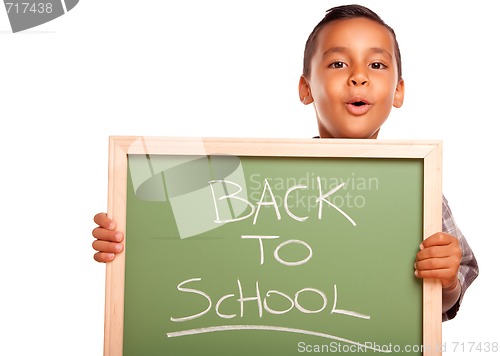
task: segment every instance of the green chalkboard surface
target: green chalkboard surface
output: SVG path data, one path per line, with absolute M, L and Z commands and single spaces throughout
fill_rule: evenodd
M 181 154 L 153 154 L 127 153 L 126 192 L 126 238 L 123 317 L 123 355 L 297 355 L 310 352 L 365 354 L 406 350 L 405 354 L 422 355 L 423 333 L 423 282 L 413 276 L 413 262 L 424 233 L 424 198 L 425 166 L 423 158 L 281 156 L 277 155 L 234 155 L 229 152 L 203 155 Z

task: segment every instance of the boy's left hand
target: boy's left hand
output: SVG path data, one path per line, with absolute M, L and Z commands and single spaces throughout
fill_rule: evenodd
M 442 283 L 442 288 L 454 287 L 458 281 L 458 271 L 460 264 L 462 254 L 458 239 L 451 235 L 443 232 L 438 232 L 424 240 L 420 246 L 420 251 L 416 254 L 415 271 L 415 275 L 420 278 L 440 279 Z

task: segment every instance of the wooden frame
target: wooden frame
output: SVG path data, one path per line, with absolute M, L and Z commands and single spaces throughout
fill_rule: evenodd
M 108 213 L 117 223 L 117 230 L 125 232 L 126 210 L 127 154 L 166 154 L 193 155 L 200 154 L 200 146 L 207 155 L 225 153 L 238 156 L 273 156 L 312 157 L 381 158 L 411 158 L 424 159 L 424 216 L 423 239 L 441 230 L 441 206 L 442 192 L 441 181 L 433 178 L 441 176 L 442 156 L 442 143 L 438 141 L 397 141 L 354 139 L 317 140 L 309 139 L 185 138 L 147 137 L 110 137 L 109 146 L 109 174 Z M 114 261 L 107 264 L 106 276 L 105 326 L 104 355 L 109 356 L 122 355 L 124 295 L 124 275 L 126 252 L 117 255 Z M 441 355 L 441 285 L 439 281 L 425 279 L 423 285 L 423 345 L 431 346 L 423 349 L 424 356 Z

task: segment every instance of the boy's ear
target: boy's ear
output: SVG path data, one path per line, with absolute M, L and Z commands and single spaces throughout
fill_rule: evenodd
M 298 86 L 299 92 L 299 97 L 301 102 L 305 105 L 307 105 L 313 102 L 314 100 L 311 95 L 310 88 L 306 78 L 302 75 L 301 76 L 299 82 L 299 88 Z
M 394 97 L 393 104 L 394 107 L 399 108 L 403 105 L 404 97 L 404 80 L 402 79 L 400 79 L 398 85 L 397 85 Z

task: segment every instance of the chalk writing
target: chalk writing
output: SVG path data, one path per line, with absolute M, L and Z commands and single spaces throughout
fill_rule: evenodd
M 227 180 L 213 180 L 208 182 L 211 189 L 216 218 L 213 222 L 222 224 L 244 220 L 254 215 L 253 222 L 254 226 L 257 222 L 261 207 L 266 206 L 273 207 L 275 214 L 277 220 L 281 220 L 282 216 L 274 193 L 267 179 L 265 179 L 260 200 L 256 203 L 257 207 L 246 199 L 238 195 L 243 189 L 240 184 Z M 341 183 L 330 190 L 327 193 L 323 194 L 322 182 L 321 177 L 317 176 L 317 187 L 318 193 L 315 202 L 318 203 L 318 219 L 321 220 L 323 216 L 323 205 L 326 204 L 334 209 L 344 217 L 355 227 L 357 223 L 343 210 L 328 199 L 332 195 L 344 187 L 345 183 Z M 223 219 L 221 217 L 217 202 L 225 200 L 237 200 L 245 204 L 250 208 L 250 212 L 243 216 Z M 301 185 L 295 185 L 287 189 L 283 201 L 285 211 L 289 217 L 296 221 L 303 222 L 308 219 L 308 216 L 298 216 L 291 211 L 291 207 L 288 203 L 288 198 L 292 192 L 300 189 L 305 190 L 309 186 Z M 228 184 L 234 186 L 237 190 L 231 194 L 227 194 L 217 197 L 214 187 L 215 184 Z
M 313 254 L 312 249 L 306 242 L 299 240 L 287 240 L 279 245 L 274 251 L 274 256 L 277 261 L 284 265 L 291 266 L 296 266 L 301 265 L 307 263 L 311 259 Z M 282 247 L 292 243 L 299 244 L 305 246 L 309 252 L 309 256 L 302 260 L 294 262 L 285 261 L 279 257 L 279 251 Z M 263 240 L 268 239 L 276 239 L 280 236 L 271 236 L 249 235 L 244 235 L 240 237 L 243 239 L 259 239 L 260 263 L 262 266 L 264 263 L 264 253 Z
M 291 295 L 276 289 L 261 290 L 259 280 L 253 281 L 252 287 L 244 286 L 239 278 L 236 278 L 234 290 L 226 294 L 214 296 L 203 290 L 202 277 L 194 277 L 179 282 L 176 288 L 180 293 L 188 294 L 201 300 L 189 315 L 169 317 L 172 322 L 183 323 L 204 317 L 207 313 L 214 312 L 220 319 L 244 319 L 248 314 L 248 304 L 257 305 L 257 316 L 262 319 L 265 313 L 273 315 L 283 315 L 295 310 L 304 314 L 316 314 L 320 313 L 339 314 L 359 319 L 370 320 L 370 315 L 351 310 L 337 308 L 338 298 L 337 284 L 332 283 L 331 291 L 326 291 L 310 286 L 306 286 Z M 256 225 L 262 208 L 267 207 L 272 208 L 272 213 L 277 222 L 282 219 L 282 214 L 275 195 L 268 179 L 264 179 L 259 200 L 254 204 L 242 196 L 243 189 L 241 185 L 229 180 L 212 180 L 207 183 L 211 189 L 215 218 L 214 222 L 220 224 L 231 223 L 244 220 L 253 217 L 252 225 Z M 273 251 L 274 260 L 285 267 L 298 268 L 305 265 L 313 259 L 313 249 L 311 245 L 299 239 L 289 239 L 280 243 Z M 332 335 L 305 330 L 276 326 L 254 325 L 223 325 L 167 333 L 167 337 L 174 337 L 214 332 L 234 330 L 269 330 L 314 335 L 358 345 L 363 345 L 358 343 Z M 330 198 L 345 186 L 344 182 L 326 190 L 322 183 L 327 181 L 318 176 L 315 186 L 315 195 L 314 199 L 317 206 L 317 219 L 322 221 L 324 208 L 330 207 L 350 222 L 353 228 L 357 226 L 356 222 L 344 211 L 332 202 Z M 266 260 L 266 241 L 280 239 L 277 235 L 241 235 L 242 240 L 257 240 L 258 264 L 259 268 L 265 268 Z M 304 192 L 309 189 L 307 185 L 299 184 L 288 187 L 282 200 L 285 212 L 288 217 L 298 222 L 305 222 L 310 216 L 300 216 L 292 210 L 288 203 L 290 194 Z M 251 210 L 242 216 L 234 217 L 223 216 L 217 204 L 225 200 L 229 201 L 233 200 L 245 204 Z M 281 256 L 280 251 L 290 245 L 299 246 L 304 252 L 303 256 L 291 260 Z M 305 297 L 317 301 L 315 306 L 302 304 Z M 214 185 L 221 184 L 223 189 L 215 189 Z M 233 311 L 230 315 L 221 309 Z M 216 191 L 225 193 L 218 197 Z M 279 308 L 271 306 L 280 304 Z M 255 306 L 250 309 L 255 311 Z M 234 191 L 229 192 L 230 188 Z
M 370 319 L 369 315 L 364 314 L 349 310 L 337 309 L 337 286 L 333 284 L 333 298 L 329 299 L 325 292 L 316 288 L 306 287 L 296 292 L 293 297 L 281 291 L 275 290 L 268 290 L 264 295 L 261 291 L 259 281 L 255 281 L 255 294 L 245 294 L 243 288 L 241 281 L 237 279 L 238 294 L 231 293 L 223 295 L 216 300 L 215 307 L 215 311 L 218 316 L 225 319 L 231 319 L 236 317 L 236 314 L 223 314 L 220 312 L 221 304 L 227 300 L 228 302 L 232 299 L 240 309 L 239 318 L 245 318 L 245 307 L 247 302 L 256 302 L 259 318 L 263 317 L 264 311 L 268 313 L 277 315 L 286 313 L 295 308 L 299 311 L 305 314 L 314 314 L 323 312 L 331 301 L 330 314 L 342 314 L 353 317 L 364 319 Z M 193 278 L 182 282 L 176 287 L 180 292 L 197 294 L 204 298 L 207 302 L 207 306 L 204 310 L 188 316 L 180 317 L 171 317 L 170 320 L 174 322 L 184 322 L 199 318 L 205 315 L 212 309 L 213 303 L 213 299 L 206 293 L 198 289 L 184 287 L 184 285 L 202 281 L 202 278 Z M 300 304 L 299 300 L 302 294 L 312 293 L 320 296 L 321 301 L 320 306 L 316 309 L 309 309 Z M 268 300 L 273 295 L 280 296 L 288 301 L 290 305 L 287 309 L 281 310 L 272 309 L 269 305 Z

